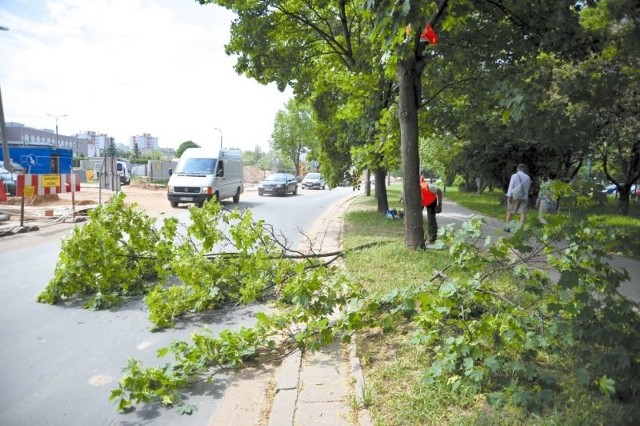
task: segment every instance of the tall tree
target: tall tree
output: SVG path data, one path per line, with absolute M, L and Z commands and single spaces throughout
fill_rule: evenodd
M 190 140 L 182 143 L 180 145 L 177 149 L 175 154 L 177 158 L 180 158 L 186 149 L 191 148 L 198 148 L 201 146 Z
M 406 246 L 417 247 L 422 244 L 422 218 L 420 214 L 419 195 L 416 181 L 419 173 L 418 152 L 419 121 L 417 111 L 420 107 L 429 106 L 428 115 L 435 106 L 434 101 L 436 95 L 454 87 L 469 85 L 477 71 L 482 79 L 488 74 L 493 85 L 491 92 L 498 93 L 502 84 L 503 89 L 518 88 L 517 82 L 524 76 L 511 73 L 515 67 L 537 57 L 541 52 L 554 51 L 568 55 L 582 43 L 578 12 L 572 0 L 542 0 L 532 7 L 530 2 L 521 0 L 505 1 L 472 0 L 452 2 L 446 0 L 393 2 L 386 0 L 368 2 L 377 17 L 376 28 L 381 34 L 377 39 L 385 43 L 380 50 L 388 56 L 389 70 L 395 73 L 399 89 L 399 117 L 401 130 L 405 201 Z M 496 118 L 509 121 L 509 113 L 517 111 L 521 94 L 507 93 L 507 102 L 498 103 L 491 109 Z M 430 41 L 428 49 L 419 39 L 427 24 L 439 37 L 437 45 Z M 410 33 L 404 29 L 407 24 L 413 29 Z M 424 82 L 422 78 L 425 72 L 430 78 Z
M 601 159 L 604 173 L 608 180 L 616 184 L 618 192 L 618 210 L 620 214 L 628 215 L 631 187 L 640 180 L 640 6 L 637 2 L 626 0 L 609 0 L 600 2 L 599 8 L 585 8 L 582 14 L 582 22 L 593 41 L 590 46 L 588 57 L 579 63 L 567 65 L 574 71 L 574 80 L 581 87 L 568 95 L 578 106 L 579 116 L 585 117 L 593 132 L 591 140 L 597 157 Z
M 335 2 L 288 0 L 273 0 L 261 2 L 238 2 L 230 0 L 198 0 L 201 4 L 216 3 L 233 11 L 238 16 L 231 26 L 231 36 L 226 48 L 228 54 L 239 55 L 235 70 L 263 83 L 275 82 L 281 90 L 290 86 L 298 98 L 310 100 L 316 111 L 318 121 L 325 128 L 321 132 L 330 137 L 321 138 L 321 151 L 318 155 L 333 161 L 324 161 L 326 168 L 337 166 L 336 171 L 331 170 L 329 174 L 335 178 L 348 167 L 343 163 L 353 145 L 371 144 L 377 133 L 376 121 L 380 115 L 380 109 L 388 106 L 392 98 L 388 96 L 390 82 L 384 75 L 370 39 L 373 24 L 362 0 L 342 0 Z M 384 189 L 383 181 L 385 174 L 384 169 L 375 174 L 381 178 L 379 188 Z M 368 167 L 378 169 L 385 162 L 379 159 Z M 378 198 L 379 208 L 388 204 L 385 196 Z M 352 98 L 368 100 L 357 104 Z M 350 112 L 352 105 L 358 105 L 359 109 Z M 351 116 L 350 123 L 346 122 L 346 116 Z M 360 112 L 354 121 L 355 111 Z M 387 82 L 376 81 L 376 77 Z
M 284 157 L 291 161 L 296 174 L 300 174 L 301 170 L 300 163 L 302 154 L 311 150 L 316 146 L 315 126 L 311 110 L 308 106 L 299 102 L 294 97 L 287 102 L 285 109 L 277 112 L 274 123 L 274 128 L 271 138 L 271 144 L 273 149 L 282 153 Z
M 140 158 L 141 154 L 137 141 L 134 141 L 133 146 L 133 158 Z
M 106 149 L 106 156 L 111 157 L 116 157 L 117 155 L 117 150 L 115 142 L 115 138 L 111 137 L 107 139 L 109 140 L 108 141 Z

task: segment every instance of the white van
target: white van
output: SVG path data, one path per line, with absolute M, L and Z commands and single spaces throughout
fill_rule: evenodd
M 118 159 L 116 165 L 116 172 L 119 176 L 121 185 L 129 185 L 131 182 L 131 176 L 130 172 L 131 168 L 130 164 L 124 160 Z
M 199 206 L 203 205 L 206 200 L 213 198 L 218 201 L 232 197 L 234 203 L 238 203 L 241 195 L 244 191 L 243 164 L 239 150 L 224 149 L 217 152 L 203 148 L 187 148 L 181 156 L 175 170 L 171 174 L 168 184 L 168 199 L 172 207 L 177 207 L 179 203 L 194 203 Z

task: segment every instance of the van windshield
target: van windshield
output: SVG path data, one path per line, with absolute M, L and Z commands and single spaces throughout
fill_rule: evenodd
M 180 160 L 176 168 L 175 174 L 200 174 L 209 175 L 214 174 L 216 166 L 217 160 L 210 158 L 187 158 Z

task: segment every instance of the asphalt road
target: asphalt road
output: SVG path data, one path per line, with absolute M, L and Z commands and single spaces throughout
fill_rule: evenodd
M 36 303 L 36 298 L 53 275 L 59 252 L 61 239 L 69 233 L 72 225 L 61 224 L 36 232 L 5 237 L 0 240 L 0 358 L 2 365 L 0 376 L 0 425 L 204 425 L 208 423 L 225 391 L 229 377 L 221 376 L 210 385 L 190 389 L 187 402 L 199 408 L 192 416 L 178 415 L 174 410 L 156 406 L 145 406 L 126 413 L 118 413 L 108 398 L 129 358 L 133 356 L 149 365 L 157 365 L 166 362 L 155 357 L 156 350 L 177 339 L 187 339 L 191 332 L 205 324 L 215 332 L 252 324 L 261 306 L 253 306 L 218 312 L 180 323 L 176 329 L 152 333 L 144 304 L 140 299 L 130 301 L 116 311 L 87 311 L 78 303 L 53 306 Z M 284 236 L 292 247 L 303 243 L 314 222 L 328 207 L 354 194 L 350 188 L 338 188 L 331 191 L 299 191 L 298 196 L 278 197 L 259 197 L 254 193 L 244 194 L 238 207 L 251 209 L 256 219 L 263 219 Z M 188 216 L 187 209 L 177 208 L 168 212 L 184 221 Z

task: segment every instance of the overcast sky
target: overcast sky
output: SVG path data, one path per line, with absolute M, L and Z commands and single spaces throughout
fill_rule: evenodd
M 203 146 L 219 146 L 222 132 L 224 146 L 252 150 L 258 145 L 267 150 L 276 111 L 283 109 L 289 94 L 280 93 L 274 85 L 264 86 L 234 72 L 235 59 L 224 54 L 224 44 L 229 40 L 229 29 L 233 14 L 214 5 L 201 6 L 194 0 L 0 0 L 0 26 L 9 27 L 10 31 L 0 31 L 0 83 L 6 121 L 41 129 L 55 129 L 55 116 L 68 115 L 58 120 L 60 134 L 72 135 L 89 130 L 114 136 L 117 143 L 129 145 L 129 136 L 147 133 L 157 137 L 160 147 L 176 147 L 189 139 Z

